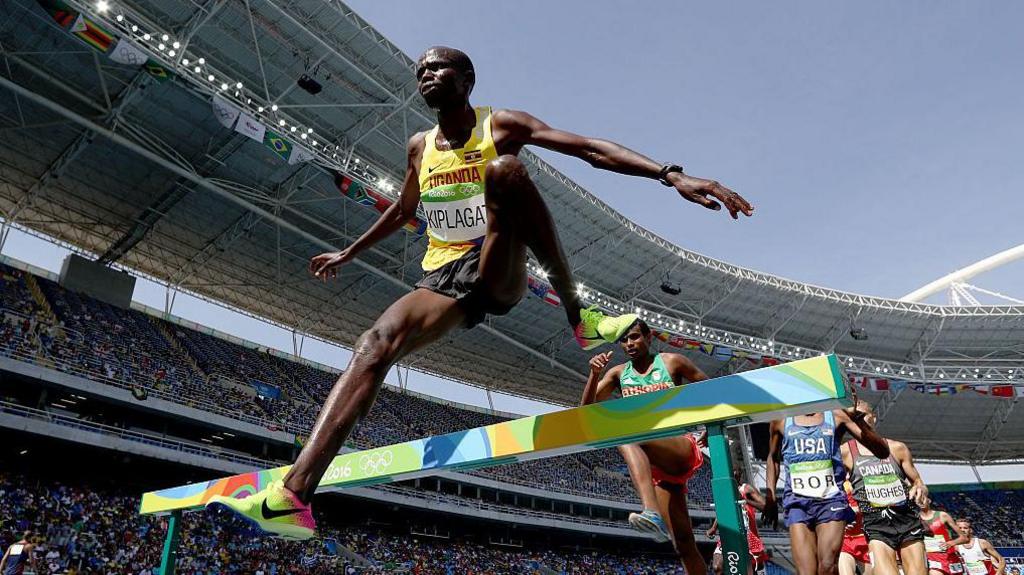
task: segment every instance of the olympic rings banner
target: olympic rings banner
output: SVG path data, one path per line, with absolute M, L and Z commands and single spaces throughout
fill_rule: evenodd
M 716 422 L 735 425 L 850 405 L 837 358 L 832 354 L 722 377 L 689 385 L 536 416 L 527 417 L 440 436 L 431 437 L 337 456 L 329 467 L 319 486 L 338 488 L 379 484 L 434 474 L 440 470 L 459 471 L 590 450 L 680 434 L 701 425 Z M 286 466 L 143 494 L 140 510 L 141 514 L 161 514 L 176 510 L 200 509 L 214 495 L 246 497 L 286 475 Z

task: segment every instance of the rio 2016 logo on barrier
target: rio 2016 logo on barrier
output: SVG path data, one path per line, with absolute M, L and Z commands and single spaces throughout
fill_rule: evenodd
M 731 575 L 740 575 L 740 557 L 738 553 L 731 551 L 725 555 L 726 560 L 725 562 L 727 566 L 727 572 Z
M 390 449 L 383 451 L 364 454 L 360 457 L 359 464 L 360 468 L 364 475 L 373 474 L 375 475 L 382 471 L 386 470 L 393 462 L 393 455 Z

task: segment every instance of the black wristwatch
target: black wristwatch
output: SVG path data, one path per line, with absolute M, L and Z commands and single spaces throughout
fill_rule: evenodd
M 681 166 L 673 164 L 665 164 L 661 169 L 659 173 L 658 180 L 665 186 L 671 187 L 674 185 L 666 179 L 669 173 L 683 173 L 683 169 Z

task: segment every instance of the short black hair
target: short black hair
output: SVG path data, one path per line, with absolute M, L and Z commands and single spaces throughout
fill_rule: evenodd
M 471 73 L 475 74 L 475 68 L 469 56 L 464 52 L 455 48 L 444 46 L 433 46 L 424 51 L 424 54 L 434 51 L 438 53 L 448 60 L 463 73 Z
M 651 334 L 651 330 L 649 326 L 645 321 L 641 319 L 637 319 L 634 324 L 639 328 L 643 336 L 647 336 Z

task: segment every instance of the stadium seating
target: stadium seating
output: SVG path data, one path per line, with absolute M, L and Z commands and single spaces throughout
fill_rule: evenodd
M 979 536 L 988 540 L 997 547 L 1024 547 L 1024 534 L 1020 528 L 1024 523 L 1024 490 L 995 489 L 989 490 L 956 491 L 948 492 L 934 492 L 932 496 L 935 506 L 948 512 L 955 518 L 970 518 L 974 532 Z
M 204 333 L 132 310 L 125 310 L 65 289 L 45 278 L 30 276 L 10 266 L 0 265 L 0 295 L 5 316 L 0 331 L 0 354 L 35 363 L 119 387 L 140 387 L 158 397 L 268 427 L 306 436 L 337 374 Z M 479 470 L 474 473 L 493 479 L 565 493 L 637 502 L 622 459 L 614 449 Z M 353 447 L 366 448 L 467 429 L 500 421 L 502 417 L 384 389 L 368 418 L 359 425 L 348 442 Z M 691 501 L 707 504 L 711 501 L 708 465 L 690 483 Z M 276 399 L 257 390 L 261 384 L 281 391 Z M 41 305 L 28 283 L 36 284 L 46 303 Z
M 261 574 L 389 573 L 518 575 L 540 573 L 542 565 L 559 573 L 587 575 L 662 575 L 682 573 L 681 566 L 668 559 L 625 554 L 565 551 L 557 549 L 501 547 L 454 539 L 434 539 L 368 527 L 332 528 L 330 518 L 320 518 L 319 539 L 303 543 L 256 537 L 249 526 L 227 516 L 198 513 L 185 515 L 178 556 L 178 569 L 180 573 Z M 30 529 L 43 540 L 36 551 L 41 575 L 64 573 L 120 573 L 136 575 L 152 575 L 159 564 L 162 541 L 168 528 L 164 518 L 138 516 L 136 498 L 83 484 L 69 485 L 10 474 L 0 474 L 0 546 L 4 549 L 19 538 L 23 530 Z M 357 555 L 345 555 L 343 547 Z

